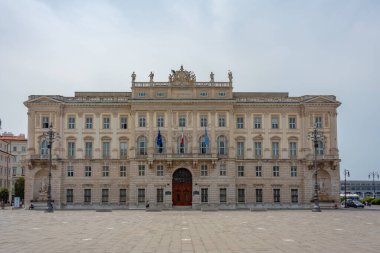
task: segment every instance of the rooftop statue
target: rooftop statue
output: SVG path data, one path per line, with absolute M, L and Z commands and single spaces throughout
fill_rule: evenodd
M 228 78 L 230 83 L 232 83 L 233 76 L 231 71 L 229 69 L 228 74 Z
M 210 82 L 214 82 L 214 74 L 212 71 L 210 74 Z
M 155 74 L 151 71 L 149 75 L 150 81 L 151 82 L 153 82 L 154 75 Z
M 135 82 L 136 78 L 136 75 L 134 71 L 131 76 L 132 78 L 132 82 Z

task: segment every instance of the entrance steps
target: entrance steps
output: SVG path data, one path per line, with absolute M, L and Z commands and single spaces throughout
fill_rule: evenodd
M 192 210 L 192 206 L 173 206 L 172 209 L 175 210 Z

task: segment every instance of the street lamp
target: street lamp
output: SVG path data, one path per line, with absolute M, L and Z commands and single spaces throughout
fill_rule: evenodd
M 319 188 L 317 176 L 317 156 L 319 143 L 323 142 L 324 139 L 323 132 L 319 130 L 315 124 L 313 131 L 309 133 L 309 137 L 312 142 L 313 142 L 314 146 L 314 167 L 315 175 L 314 194 L 313 198 L 314 202 L 314 205 L 312 209 L 313 212 L 321 212 L 321 209 L 319 203 L 319 197 L 318 192 Z
M 379 180 L 379 173 L 374 171 L 372 172 L 370 172 L 368 176 L 370 180 L 371 176 L 373 179 L 373 198 L 376 198 L 375 183 L 375 178 L 377 177 Z
M 53 142 L 59 138 L 58 133 L 54 132 L 52 128 L 53 128 L 51 123 L 48 131 L 43 134 L 43 138 L 48 142 L 49 156 L 49 164 L 48 183 L 48 197 L 47 208 L 46 212 L 54 212 L 51 199 L 51 180 L 52 160 L 52 146 Z
M 345 180 L 344 189 L 345 193 L 344 191 L 345 198 L 344 202 L 345 204 L 345 208 L 347 208 L 347 195 L 346 184 L 347 184 L 346 180 L 346 176 L 349 177 L 350 177 L 350 173 L 349 170 L 345 169 L 344 170 L 344 174 Z

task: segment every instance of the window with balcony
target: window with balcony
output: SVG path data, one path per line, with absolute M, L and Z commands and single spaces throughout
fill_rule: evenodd
M 68 149 L 68 158 L 74 158 L 75 156 L 75 142 L 70 141 L 67 143 Z
M 207 115 L 201 115 L 200 118 L 200 127 L 207 127 L 208 123 L 208 119 Z
M 297 143 L 295 142 L 289 142 L 289 152 L 290 158 L 296 158 L 297 156 Z
M 127 142 L 120 142 L 120 158 L 122 159 L 126 159 L 128 154 L 128 146 Z
M 323 142 L 319 141 L 317 144 L 316 151 L 317 149 L 317 155 L 324 155 L 324 146 Z
M 315 127 L 318 128 L 323 128 L 322 116 L 316 116 L 315 119 Z
M 217 148 L 218 155 L 227 155 L 227 138 L 224 136 L 219 136 L 217 139 L 217 147 L 218 149 Z
M 255 158 L 261 158 L 262 154 L 262 142 L 256 141 L 258 142 L 254 142 Z
M 110 157 L 110 143 L 111 142 L 106 141 L 102 142 L 102 153 L 103 159 L 109 159 Z
M 137 154 L 140 155 L 147 155 L 147 140 L 145 136 L 140 136 L 137 140 L 137 148 L 138 146 Z
M 86 141 L 85 144 L 85 158 L 87 159 L 91 159 L 92 157 L 92 142 Z
M 244 141 L 237 141 L 237 142 L 236 146 L 237 144 L 236 153 L 237 157 L 242 158 L 244 157 Z
M 273 142 L 272 143 L 272 158 L 279 158 L 279 142 L 275 141 Z
M 158 115 L 157 118 L 157 127 L 159 128 L 160 127 L 164 127 L 164 116 L 162 115 Z
M 179 127 L 186 127 L 186 116 L 184 115 L 180 115 L 179 118 Z

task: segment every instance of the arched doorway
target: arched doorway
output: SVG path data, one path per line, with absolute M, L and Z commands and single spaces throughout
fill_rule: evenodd
M 188 170 L 184 168 L 181 168 L 176 170 L 173 174 L 172 185 L 172 193 L 173 191 L 172 197 L 173 205 L 182 206 L 191 206 L 192 204 L 192 176 L 189 170 Z

